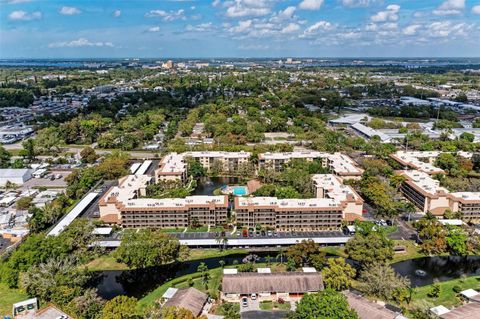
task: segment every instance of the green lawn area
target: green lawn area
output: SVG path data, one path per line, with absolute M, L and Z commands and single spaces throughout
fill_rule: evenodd
M 88 268 L 91 271 L 116 270 L 125 270 L 129 269 L 127 265 L 126 264 L 117 262 L 114 257 L 110 254 L 109 255 L 101 256 L 91 261 L 82 267 Z
M 458 286 L 461 290 L 471 289 L 480 290 L 480 276 L 474 276 L 461 279 L 457 279 L 449 281 L 439 283 L 440 287 L 440 294 L 438 298 L 432 298 L 428 297 L 428 294 L 431 290 L 432 285 L 415 288 L 412 300 L 415 301 L 425 300 L 435 305 L 443 305 L 449 308 L 460 304 L 460 301 L 457 296 L 457 293 L 453 291 L 453 287 Z
M 239 254 L 248 254 L 248 251 L 244 249 L 229 249 L 225 250 L 213 249 L 191 249 L 190 252 L 188 260 L 194 260 L 211 258 L 218 257 L 225 257 L 230 255 Z
M 261 301 L 259 305 L 261 310 L 280 310 L 287 311 L 291 309 L 291 304 L 288 302 L 280 303 L 276 301 Z
M 414 242 L 410 240 L 394 240 L 394 246 L 402 246 L 406 247 L 406 252 L 404 253 L 396 253 L 393 258 L 391 262 L 392 264 L 397 262 L 418 258 L 425 257 L 425 255 L 424 254 L 420 252 L 420 247 L 416 246 Z
M 14 303 L 22 301 L 28 299 L 29 297 L 27 294 L 18 289 L 11 289 L 6 285 L 4 283 L 0 283 L 0 317 L 7 315 L 11 316 L 12 306 Z
M 321 246 L 320 251 L 324 252 L 329 255 L 336 256 L 347 258 L 348 256 L 345 251 L 345 249 L 344 247 L 334 246 L 328 246 L 326 247 L 322 247 Z

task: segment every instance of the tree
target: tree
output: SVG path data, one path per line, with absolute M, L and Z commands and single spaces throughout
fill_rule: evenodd
M 452 226 L 448 228 L 448 235 L 446 236 L 446 240 L 447 246 L 451 253 L 455 255 L 465 256 L 469 253 L 467 245 L 467 241 L 468 237 L 466 233 L 459 227 Z
M 383 262 L 391 259 L 394 256 L 393 241 L 389 240 L 383 231 L 371 225 L 374 223 L 357 223 L 357 233 L 346 243 L 346 250 L 350 258 L 351 258 L 364 264 L 379 262 Z
M 27 210 L 30 206 L 32 202 L 33 198 L 31 197 L 21 197 L 18 201 L 17 199 L 16 205 L 17 209 L 22 210 Z
M 147 318 L 158 319 L 196 319 L 194 318 L 201 319 L 205 319 L 208 318 L 204 315 L 197 318 L 190 310 L 173 306 L 167 307 L 162 307 L 157 303 L 153 308 L 153 309 L 149 311 Z
M 53 127 L 48 127 L 38 131 L 35 138 L 35 142 L 36 146 L 40 151 L 49 153 L 50 152 L 57 152 L 60 150 L 60 146 L 63 142 L 61 139 L 57 128 L 52 126 Z
M 205 176 L 206 172 L 204 168 L 201 163 L 198 162 L 191 158 L 187 158 L 188 169 L 188 173 L 194 178 L 198 178 L 204 176 Z
M 115 252 L 117 260 L 125 263 L 131 268 L 142 268 L 156 266 L 168 263 L 178 259 L 180 254 L 180 244 L 178 239 L 168 236 L 158 231 L 147 229 L 135 230 L 131 229 L 124 232 L 120 246 Z
M 303 240 L 299 243 L 289 247 L 286 252 L 286 257 L 294 262 L 296 268 L 306 266 L 313 266 L 316 268 L 321 269 L 324 263 L 326 262 L 325 253 L 320 252 L 320 245 L 316 243 L 312 240 Z
M 135 308 L 136 310 L 137 298 L 129 297 L 121 295 L 114 298 L 106 302 L 101 314 L 101 319 L 138 319 L 141 317 L 136 314 Z
M 62 305 L 66 305 L 73 298 L 80 295 L 83 287 L 87 282 L 90 277 L 85 270 L 80 270 L 75 262 L 70 258 L 63 260 L 58 258 L 56 259 L 52 258 L 46 262 L 32 267 L 22 274 L 20 282 L 22 287 L 29 295 L 38 297 L 44 302 L 53 301 Z
M 408 279 L 397 274 L 391 266 L 380 263 L 375 263 L 369 265 L 361 271 L 359 279 L 362 291 L 371 296 L 385 300 L 393 300 L 400 290 L 405 290 L 409 287 L 410 283 Z
M 93 164 L 98 158 L 98 156 L 92 147 L 88 146 L 87 145 L 80 153 L 81 159 L 83 163 L 88 163 Z
M 11 154 L 2 146 L 0 146 L 0 168 L 8 168 L 10 165 Z
M 20 151 L 20 155 L 26 158 L 30 161 L 34 160 L 36 157 L 36 153 L 35 148 L 36 144 L 34 140 L 30 138 L 22 142 L 22 147 L 24 148 Z
M 447 250 L 447 246 L 446 237 L 447 233 L 445 227 L 434 217 L 431 214 L 427 213 L 427 215 L 413 224 L 416 229 L 419 237 L 421 241 L 421 247 L 423 251 L 429 254 L 439 254 L 444 252 Z
M 436 160 L 436 166 L 437 166 L 448 171 L 449 171 L 453 169 L 457 169 L 458 167 L 457 159 L 456 158 L 453 154 L 449 153 L 443 153 L 439 154 Z
M 129 158 L 128 154 L 119 151 L 115 151 L 110 154 L 106 156 L 103 160 L 97 167 L 98 172 L 106 179 L 112 180 L 113 179 L 117 179 L 127 174 L 126 166 L 128 162 Z
M 330 319 L 357 319 L 358 317 L 355 311 L 350 308 L 344 295 L 331 289 L 327 289 L 318 293 L 304 295 L 298 304 L 295 311 L 288 315 L 288 319 L 323 319 L 321 318 Z
M 202 283 L 206 289 L 207 287 L 208 289 L 208 283 L 210 278 L 210 274 L 208 270 L 208 266 L 203 262 L 201 262 L 197 269 L 197 272 L 200 272 L 202 277 Z
M 236 304 L 230 303 L 226 303 L 222 305 L 223 314 L 225 319 L 240 319 L 240 315 L 238 307 L 238 303 Z
M 344 258 L 338 257 L 340 258 L 329 258 L 326 266 L 322 271 L 326 287 L 339 291 L 344 290 L 350 287 L 356 274 L 356 271 L 351 265 L 347 264 Z
M 101 297 L 99 297 L 95 289 L 88 289 L 80 296 L 76 297 L 65 307 L 68 312 L 73 314 L 79 319 L 99 319 L 105 302 Z

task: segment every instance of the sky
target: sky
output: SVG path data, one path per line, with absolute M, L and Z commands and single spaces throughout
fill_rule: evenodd
M 146 0 L 0 0 L 0 58 L 109 58 L 136 57 L 140 58 L 277 57 L 480 57 L 480 0 Z

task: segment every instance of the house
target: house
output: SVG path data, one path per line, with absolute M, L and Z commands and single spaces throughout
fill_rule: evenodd
M 208 296 L 204 293 L 192 287 L 188 288 L 182 289 L 169 288 L 163 297 L 168 300 L 164 303 L 163 307 L 174 307 L 183 308 L 191 311 L 194 316 L 197 317 L 201 315 L 204 306 L 208 300 Z
M 59 309 L 52 305 L 50 305 L 42 309 L 39 309 L 39 303 L 37 298 L 33 298 L 26 300 L 13 304 L 12 310 L 13 318 L 38 319 L 72 319 L 72 318 Z
M 222 281 L 222 287 L 221 298 L 228 301 L 235 302 L 239 302 L 242 297 L 257 294 L 259 300 L 277 300 L 280 298 L 286 299 L 291 298 L 297 299 L 301 298 L 304 294 L 317 292 L 323 290 L 323 281 L 319 273 L 313 272 L 293 272 L 271 273 L 264 272 L 260 273 L 247 272 L 249 273 L 224 274 Z

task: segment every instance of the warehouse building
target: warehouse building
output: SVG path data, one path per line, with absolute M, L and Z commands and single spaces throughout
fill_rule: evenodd
M 0 186 L 5 186 L 8 182 L 12 183 L 16 185 L 22 185 L 27 181 L 32 178 L 32 170 L 30 169 L 15 169 L 9 168 L 7 169 L 0 169 Z

